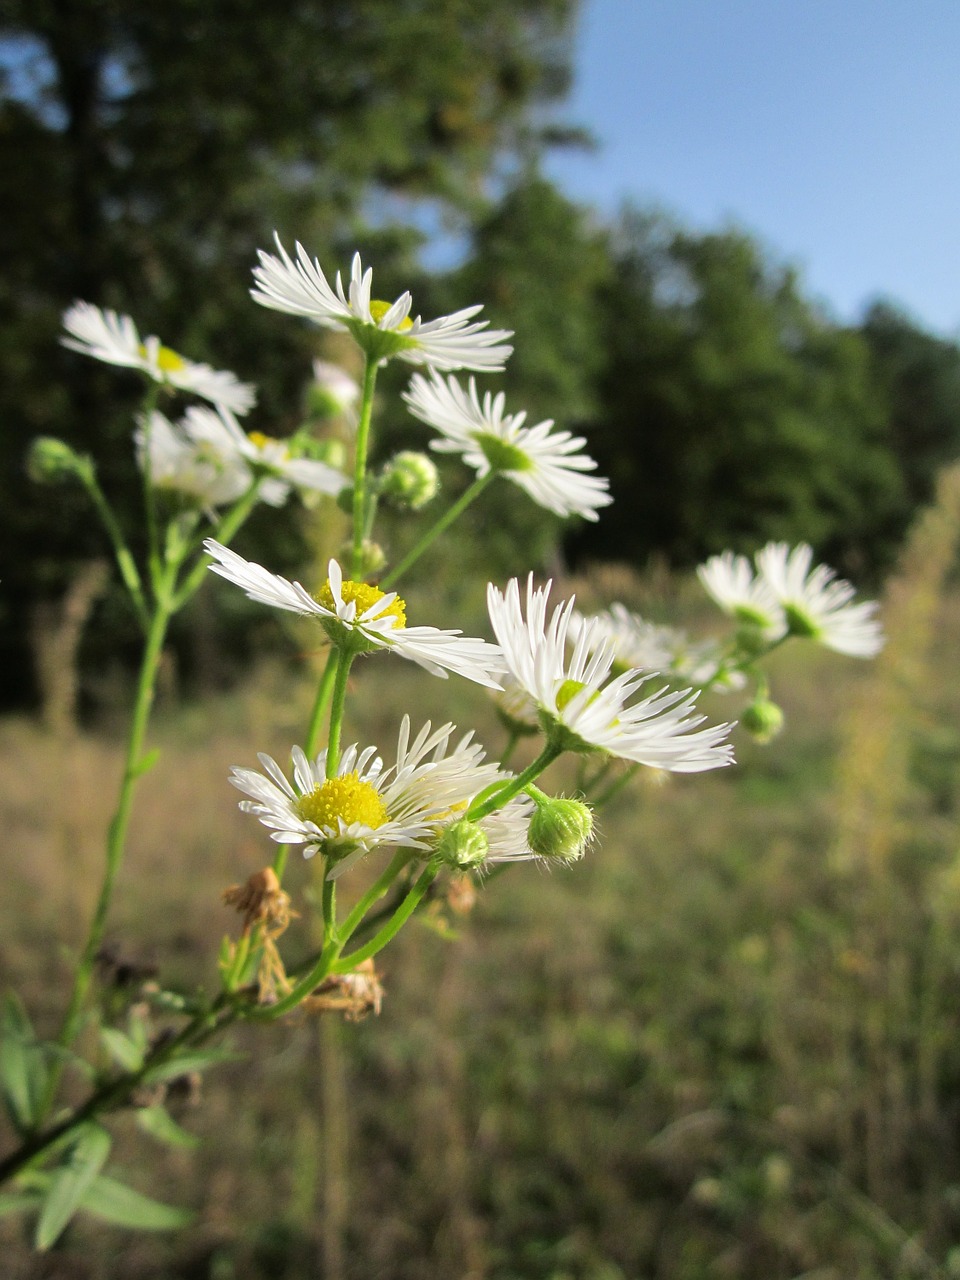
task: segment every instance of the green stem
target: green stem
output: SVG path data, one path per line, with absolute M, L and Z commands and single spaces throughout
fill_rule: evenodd
M 79 1032 L 84 1005 L 92 979 L 96 958 L 101 946 L 114 886 L 123 858 L 135 784 L 144 770 L 142 752 L 155 690 L 156 677 L 172 609 L 167 582 L 163 579 L 159 585 L 157 607 L 149 627 L 138 683 L 117 807 L 109 827 L 104 875 L 89 932 L 76 972 L 70 1001 L 57 1042 L 62 1047 L 70 1047 Z M 49 1083 L 40 1113 L 42 1119 L 52 1106 L 63 1064 L 52 1067 Z
M 144 596 L 141 579 L 133 557 L 127 545 L 118 522 L 99 484 L 91 463 L 89 468 L 85 467 L 78 473 L 109 535 L 121 576 L 130 596 L 144 632 L 149 629 L 149 613 Z
M 152 476 L 151 440 L 152 426 L 152 414 L 156 407 L 160 389 L 160 383 L 152 381 L 148 384 L 141 413 L 143 425 L 143 451 L 142 470 L 144 502 L 148 540 L 148 559 L 152 583 L 156 592 L 162 575 L 156 512 L 156 496 Z
M 330 701 L 338 666 L 339 649 L 332 648 L 328 656 L 319 684 L 303 749 L 308 759 L 312 759 L 316 753 L 324 717 Z
M 410 860 L 410 852 L 406 850 L 398 850 L 385 870 L 360 898 L 343 922 L 340 931 L 344 944 L 350 939 L 372 905 L 386 894 L 391 885 Z
M 344 713 L 349 672 L 355 655 L 348 649 L 339 649 L 338 654 L 338 661 L 333 689 L 326 762 L 326 778 L 335 778 L 340 757 L 340 740 Z
M 642 766 L 638 764 L 634 764 L 612 783 L 597 797 L 591 800 L 592 807 L 598 809 L 607 803 L 630 782 Z
M 388 591 L 397 581 L 424 553 L 433 543 L 472 503 L 488 486 L 498 473 L 491 470 L 474 481 L 461 496 L 418 541 L 400 562 L 381 580 L 380 588 Z
M 379 362 L 367 355 L 363 375 L 361 404 L 356 435 L 354 472 L 352 578 L 359 581 L 362 577 L 363 563 L 363 548 L 366 499 L 365 495 L 368 446 L 375 382 Z
M 369 942 L 349 955 L 334 960 L 332 971 L 339 973 L 350 972 L 363 962 L 376 954 L 389 943 L 414 912 L 439 872 L 439 865 L 428 864 L 389 921 Z
M 257 477 L 250 487 L 224 516 L 214 530 L 217 540 L 226 546 L 249 516 L 258 501 L 263 477 Z M 192 597 L 206 579 L 209 566 L 212 562 L 212 558 L 204 554 L 191 569 L 175 594 L 173 602 L 173 612 L 179 611 Z
M 548 742 L 540 755 L 521 773 L 479 803 L 475 800 L 468 810 L 466 816 L 470 820 L 477 821 L 503 806 L 512 797 L 525 789 L 555 760 L 562 754 L 563 749 Z

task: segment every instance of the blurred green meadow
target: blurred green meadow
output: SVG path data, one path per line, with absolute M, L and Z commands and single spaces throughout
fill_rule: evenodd
M 956 823 L 960 776 L 959 593 L 935 590 L 950 538 L 931 529 L 915 540 L 887 602 L 888 648 L 873 665 L 806 647 L 774 654 L 770 676 L 788 723 L 780 739 L 762 748 L 738 732 L 736 768 L 662 781 L 657 775 L 619 793 L 599 816 L 599 841 L 580 864 L 550 873 L 519 863 L 479 890 L 472 911 L 463 894 L 437 899 L 382 957 L 383 1012 L 356 1023 L 331 1014 L 229 1036 L 236 1055 L 170 1104 L 182 1127 L 202 1140 L 196 1149 L 170 1150 L 137 1131 L 135 1108 L 120 1116 L 111 1163 L 145 1193 L 197 1211 L 196 1225 L 172 1235 L 124 1232 L 79 1216 L 50 1255 L 32 1262 L 17 1218 L 0 1219 L 3 1277 L 108 1280 L 460 1280 L 845 1280 L 960 1275 L 960 863 Z M 230 764 L 252 764 L 257 749 L 284 757 L 303 731 L 318 657 L 304 644 L 293 661 L 267 656 L 231 690 L 188 701 L 169 688 L 155 725 L 161 760 L 143 784 L 109 934 L 112 964 L 101 973 L 103 987 L 157 964 L 168 987 L 206 972 L 214 989 L 219 938 L 237 926 L 219 895 L 268 861 L 271 847 L 225 780 Z M 121 733 L 107 715 L 84 730 L 56 736 L 26 717 L 0 721 L 0 817 L 11 850 L 0 912 L 0 961 L 6 985 L 21 989 L 41 1032 L 55 1029 L 72 949 L 80 946 L 95 894 L 102 844 L 122 757 Z M 358 665 L 345 739 L 389 743 L 403 710 L 479 724 L 481 739 L 495 752 L 503 734 L 481 691 L 376 660 Z M 616 596 L 654 618 L 710 625 L 694 581 L 601 565 L 563 585 L 587 606 Z M 283 942 L 290 957 L 309 944 L 310 864 L 293 860 L 294 905 L 302 914 Z M 736 714 L 735 698 L 713 698 L 711 718 Z M 480 587 L 459 590 L 480 618 Z M 108 996 L 123 1005 L 139 979 Z

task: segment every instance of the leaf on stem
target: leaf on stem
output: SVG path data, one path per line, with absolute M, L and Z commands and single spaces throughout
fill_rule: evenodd
M 170 1206 L 154 1200 L 111 1178 L 100 1176 L 95 1178 L 85 1193 L 80 1207 L 94 1216 L 115 1225 L 142 1230 L 169 1230 L 179 1228 L 191 1222 L 196 1215 L 191 1211 Z
M 25 1008 L 17 996 L 11 993 L 6 1000 L 0 1020 L 0 1089 L 12 1122 L 21 1134 L 30 1129 L 36 1122 L 47 1084 L 48 1070 L 43 1047 L 37 1040 Z
M 193 1149 L 199 1145 L 199 1139 L 178 1125 L 162 1106 L 156 1105 L 141 1109 L 137 1113 L 137 1123 L 140 1128 L 158 1141 L 173 1147 Z
M 111 1147 L 111 1139 L 107 1131 L 96 1125 L 89 1125 L 82 1128 L 67 1157 L 66 1163 L 54 1173 L 37 1222 L 34 1240 L 36 1250 L 45 1251 L 55 1242 L 77 1210 L 105 1162 Z

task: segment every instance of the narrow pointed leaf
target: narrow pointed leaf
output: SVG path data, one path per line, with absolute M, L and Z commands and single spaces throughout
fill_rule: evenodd
M 100 1033 L 103 1044 L 116 1063 L 126 1071 L 134 1072 L 139 1070 L 143 1063 L 143 1054 L 141 1049 L 123 1032 L 115 1028 L 102 1028 Z
M 196 1148 L 199 1144 L 199 1139 L 178 1125 L 162 1106 L 152 1106 L 137 1111 L 137 1122 L 140 1128 L 159 1141 L 171 1146 L 190 1149 Z
M 40 1205 L 42 1198 L 38 1192 L 25 1192 L 15 1193 L 0 1194 L 0 1219 L 20 1212 L 27 1212 L 35 1209 Z
M 94 1180 L 85 1193 L 81 1206 L 84 1211 L 115 1225 L 144 1230 L 170 1230 L 186 1225 L 196 1216 L 193 1212 L 160 1203 L 111 1178 L 100 1176 Z
M 60 1235 L 80 1205 L 83 1198 L 105 1162 L 111 1147 L 111 1136 L 101 1127 L 90 1125 L 84 1129 L 69 1155 L 65 1164 L 54 1175 L 44 1201 L 35 1232 L 35 1247 L 41 1251 L 48 1249 Z
M 228 1050 L 212 1050 L 191 1052 L 174 1058 L 149 1069 L 144 1073 L 143 1080 L 145 1084 L 157 1083 L 190 1073 L 202 1071 L 212 1065 L 226 1061 L 237 1060 L 240 1055 Z

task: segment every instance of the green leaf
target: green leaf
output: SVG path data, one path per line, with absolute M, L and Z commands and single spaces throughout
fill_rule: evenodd
M 192 1149 L 199 1145 L 199 1139 L 178 1125 L 164 1108 L 158 1105 L 141 1109 L 137 1113 L 137 1122 L 140 1128 L 159 1141 L 171 1146 Z
M 14 1193 L 0 1194 L 0 1219 L 19 1212 L 25 1212 L 37 1209 L 43 1197 L 37 1192 Z
M 36 1038 L 28 1016 L 18 997 L 11 993 L 7 998 L 0 1021 L 0 1090 L 12 1121 L 20 1132 L 29 1129 L 36 1121 L 39 1106 L 44 1095 L 47 1081 L 47 1068 L 43 1051 Z
M 55 1172 L 38 1220 L 34 1242 L 37 1250 L 44 1251 L 55 1242 L 79 1207 L 85 1195 L 105 1162 L 111 1147 L 111 1136 L 99 1126 L 89 1125 L 82 1130 L 64 1165 Z
M 169 1230 L 187 1225 L 196 1215 L 191 1211 L 168 1206 L 144 1196 L 114 1179 L 101 1176 L 96 1178 L 86 1191 L 81 1204 L 82 1210 L 115 1225 L 144 1230 Z
M 200 1072 L 211 1066 L 221 1062 L 237 1060 L 241 1055 L 229 1050 L 218 1049 L 214 1050 L 190 1052 L 150 1068 L 143 1075 L 143 1083 L 150 1084 L 169 1080 L 193 1072 Z
M 123 1032 L 115 1028 L 102 1028 L 100 1034 L 103 1044 L 114 1061 L 126 1071 L 131 1072 L 139 1071 L 143 1064 L 143 1052 L 133 1040 Z

